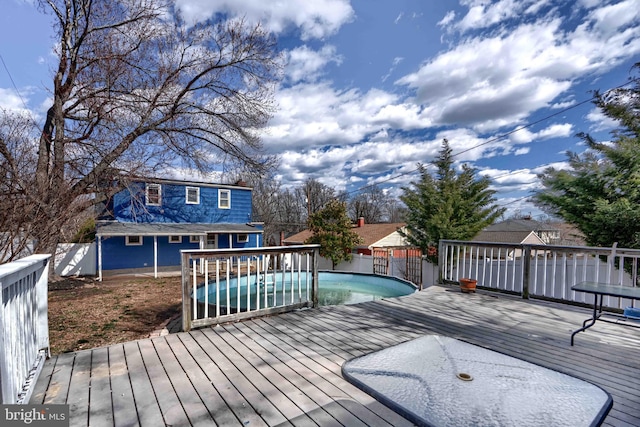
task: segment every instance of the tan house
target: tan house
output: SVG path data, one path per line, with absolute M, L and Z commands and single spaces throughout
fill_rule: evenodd
M 406 227 L 407 223 L 389 223 L 365 224 L 364 218 L 359 218 L 357 223 L 353 226 L 352 231 L 359 235 L 363 242 L 352 250 L 355 253 L 366 255 L 372 255 L 373 248 L 406 246 L 410 246 L 404 237 L 397 231 Z M 283 240 L 283 245 L 295 245 L 304 244 L 305 241 L 312 236 L 311 230 L 304 230 Z

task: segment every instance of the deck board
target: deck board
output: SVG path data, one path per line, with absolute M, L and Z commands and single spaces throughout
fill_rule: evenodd
M 586 332 L 577 334 L 574 347 L 570 347 L 570 335 L 589 315 L 590 310 L 541 301 L 526 301 L 515 297 L 490 293 L 462 294 L 453 288 L 436 286 L 409 296 L 348 306 L 322 307 L 163 336 L 53 357 L 46 362 L 32 395 L 31 403 L 66 403 L 70 405 L 71 425 L 197 425 L 272 425 L 317 426 L 411 425 L 408 421 L 343 379 L 340 366 L 347 360 L 427 334 L 438 334 L 453 337 L 581 378 L 601 386 L 613 396 L 614 405 L 604 424 L 619 427 L 640 425 L 640 330 L 600 322 Z

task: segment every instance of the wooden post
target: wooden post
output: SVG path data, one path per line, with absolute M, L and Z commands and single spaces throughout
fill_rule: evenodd
M 318 307 L 318 296 L 319 282 L 318 284 L 319 277 L 318 273 L 319 253 L 319 248 L 313 248 L 312 268 L 313 272 L 312 295 L 313 307 L 316 308 Z
M 445 263 L 445 245 L 441 239 L 438 244 L 438 281 L 439 285 L 444 283 L 444 278 L 443 269 L 446 268 Z
M 182 330 L 186 332 L 191 330 L 192 309 L 191 300 L 191 290 L 190 281 L 191 277 L 190 272 L 190 256 L 185 253 L 181 253 L 182 258 L 181 263 L 182 271 L 181 275 L 182 283 Z
M 530 277 L 531 255 L 531 245 L 524 245 L 523 250 L 522 257 L 523 261 L 522 265 L 523 271 L 522 296 L 523 299 L 529 299 L 529 285 Z

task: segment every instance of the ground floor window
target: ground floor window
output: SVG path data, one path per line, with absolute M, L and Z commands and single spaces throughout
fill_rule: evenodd
M 189 242 L 192 243 L 199 243 L 200 241 L 200 236 L 196 235 L 193 235 L 189 236 Z
M 176 235 L 172 235 L 170 236 L 169 237 L 169 242 L 172 243 L 182 243 L 182 236 Z
M 249 241 L 248 234 L 239 234 L 237 239 L 239 243 L 247 243 Z
M 142 236 L 126 236 L 126 245 L 129 246 L 138 246 L 142 245 L 143 241 Z

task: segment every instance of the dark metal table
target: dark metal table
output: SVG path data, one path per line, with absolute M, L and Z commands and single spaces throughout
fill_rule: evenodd
M 636 300 L 640 300 L 640 287 L 625 286 L 591 282 L 581 282 L 571 287 L 572 290 L 582 292 L 589 293 L 594 295 L 594 301 L 592 317 L 583 321 L 583 326 L 572 333 L 571 338 L 571 347 L 574 343 L 574 336 L 578 333 L 584 331 L 594 325 L 598 320 L 610 323 L 620 323 L 620 320 L 626 318 L 626 316 L 614 313 L 605 313 L 609 316 L 613 316 L 613 319 L 602 317 L 603 313 L 602 308 L 603 300 L 604 296 L 609 296 L 625 298 Z M 628 323 L 624 323 L 625 326 L 640 327 L 640 324 Z
M 601 424 L 613 405 L 611 395 L 599 387 L 583 380 L 497 352 L 448 337 L 429 335 L 347 361 L 342 367 L 343 377 L 416 424 L 423 426 L 595 426 Z

